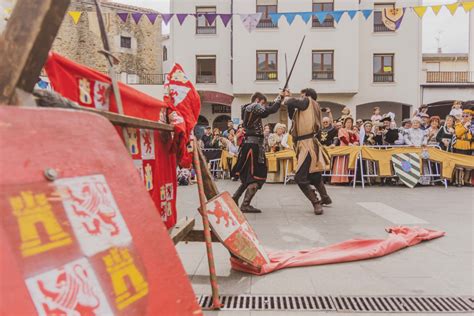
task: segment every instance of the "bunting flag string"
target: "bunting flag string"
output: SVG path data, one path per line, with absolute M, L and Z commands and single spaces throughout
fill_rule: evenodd
M 143 15 L 146 15 L 150 23 L 154 25 L 159 16 L 166 27 L 175 16 L 178 23 L 182 26 L 188 16 L 194 16 L 196 19 L 203 16 L 208 24 L 212 25 L 216 23 L 217 17 L 219 17 L 224 27 L 227 27 L 233 16 L 239 16 L 244 28 L 251 32 L 256 28 L 259 22 L 262 17 L 262 13 L 247 14 L 207 12 L 199 13 L 153 13 L 131 12 L 117 12 L 116 14 L 122 23 L 127 23 L 131 15 L 131 21 L 139 24 Z M 438 15 L 441 10 L 444 6 L 453 17 L 461 6 L 466 14 L 474 9 L 474 0 L 473 1 L 457 2 L 451 4 L 437 5 L 415 6 L 405 7 L 390 9 L 384 9 L 383 12 L 385 17 L 384 22 L 390 28 L 398 29 L 406 12 L 406 9 L 411 9 L 418 18 L 422 19 L 430 7 L 434 15 Z M 330 11 L 308 12 L 288 12 L 270 13 L 269 17 L 274 25 L 278 25 L 283 15 L 290 26 L 295 20 L 298 15 L 306 25 L 313 17 L 322 23 L 331 16 L 336 23 L 340 23 L 342 16 L 346 13 L 352 21 L 359 12 L 367 21 L 374 11 L 373 9 L 361 9 L 359 10 L 342 10 Z M 84 12 L 80 11 L 68 11 L 68 15 L 72 18 L 73 23 L 76 25 L 80 22 L 81 17 Z M 12 8 L 5 8 L 4 12 L 7 16 L 11 14 Z M 393 12 L 386 11 L 391 9 Z

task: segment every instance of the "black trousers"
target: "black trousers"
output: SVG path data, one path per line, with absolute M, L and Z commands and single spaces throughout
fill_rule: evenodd
M 316 186 L 318 184 L 322 181 L 322 177 L 321 172 L 311 173 L 309 173 L 311 162 L 311 156 L 308 154 L 304 161 L 302 165 L 296 173 L 295 176 L 295 181 L 298 185 L 302 185 L 311 184 Z

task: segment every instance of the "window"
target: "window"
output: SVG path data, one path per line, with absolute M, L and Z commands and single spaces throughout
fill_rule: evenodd
M 374 32 L 393 32 L 393 31 L 386 27 L 382 19 L 382 13 L 383 9 L 388 8 L 393 8 L 396 6 L 392 3 L 393 4 L 386 3 L 388 4 L 374 4 Z
M 131 37 L 121 36 L 120 38 L 121 48 L 126 48 L 131 49 L 132 45 L 132 41 Z
M 215 21 L 211 24 L 209 24 L 205 16 L 203 15 L 206 13 L 211 13 L 215 14 L 216 12 L 216 7 L 196 7 L 196 34 L 216 34 L 216 21 Z
M 163 46 L 163 61 L 167 61 L 168 57 L 168 51 L 166 46 Z
M 273 23 L 270 17 L 270 13 L 277 13 L 278 11 L 277 0 L 257 0 L 257 4 L 256 11 L 258 13 L 262 13 L 262 16 L 257 28 L 275 28 L 278 26 L 277 25 Z
M 199 83 L 216 83 L 216 56 L 196 56 L 196 71 L 197 69 L 196 82 Z
M 374 54 L 373 65 L 373 82 L 394 82 L 394 54 Z
M 334 79 L 334 51 L 313 51 L 312 56 L 312 80 L 329 80 Z
M 256 80 L 278 80 L 278 62 L 277 51 L 257 51 Z
M 332 2 L 318 2 L 320 1 L 313 0 L 313 3 L 312 12 L 333 11 L 334 9 L 334 3 Z M 312 27 L 334 27 L 334 18 L 328 14 L 323 22 L 321 24 L 317 18 L 313 16 L 312 21 Z

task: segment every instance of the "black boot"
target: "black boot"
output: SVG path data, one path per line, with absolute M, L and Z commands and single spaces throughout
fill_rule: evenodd
M 323 181 L 321 179 L 315 186 L 316 189 L 319 193 L 321 197 L 321 204 L 324 205 L 328 205 L 332 204 L 332 201 L 327 192 Z
M 310 201 L 312 203 L 314 210 L 315 215 L 319 215 L 323 214 L 323 210 L 322 208 L 321 201 L 318 199 L 316 194 L 309 184 L 298 184 L 298 185 L 301 190 Z
M 241 204 L 240 210 L 244 213 L 261 213 L 262 211 L 250 205 L 250 203 L 253 198 L 258 190 L 258 186 L 257 183 L 251 183 L 247 188 L 242 205 Z
M 235 202 L 238 207 L 239 204 L 239 200 L 241 196 L 245 191 L 247 185 L 241 184 L 237 190 L 235 192 L 232 197 L 232 198 Z

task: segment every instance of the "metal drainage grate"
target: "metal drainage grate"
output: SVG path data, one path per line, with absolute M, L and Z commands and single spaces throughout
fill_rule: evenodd
M 221 310 L 252 310 L 256 311 L 261 310 L 272 310 L 289 311 L 293 310 L 322 311 L 335 311 L 334 305 L 330 296 L 307 296 L 267 295 L 221 295 L 220 299 L 222 306 Z M 197 297 L 199 305 L 204 309 L 210 308 L 212 304 L 212 297 L 207 295 Z
M 422 312 L 439 313 L 462 312 L 470 312 L 474 311 L 473 307 L 464 299 L 460 297 L 423 296 L 339 296 L 333 298 L 337 310 L 343 312 L 390 312 L 407 313 Z
M 256 311 L 263 310 L 288 311 L 296 310 L 301 311 L 324 311 L 347 312 L 400 313 L 415 313 L 419 312 L 440 313 L 446 313 L 459 312 L 470 313 L 474 312 L 474 297 L 419 296 L 312 296 L 266 295 L 221 295 L 220 300 L 223 305 L 222 310 L 252 310 Z M 197 296 L 198 304 L 204 309 L 209 309 L 212 304 L 212 297 L 208 295 Z

